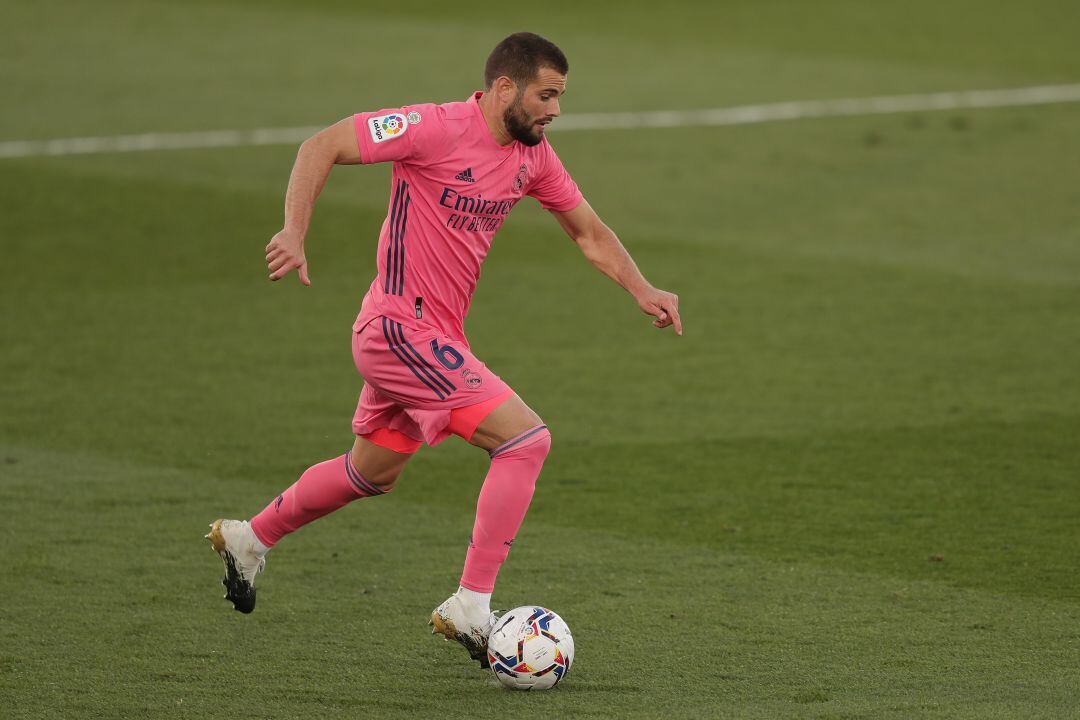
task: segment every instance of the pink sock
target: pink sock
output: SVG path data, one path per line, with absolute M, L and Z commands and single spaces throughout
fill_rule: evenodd
M 251 520 L 251 526 L 254 533 L 265 546 L 272 547 L 284 536 L 306 524 L 360 498 L 383 494 L 383 490 L 364 479 L 352 466 L 350 453 L 315 465 L 307 469 L 298 480 Z
M 536 482 L 552 442 L 546 425 L 539 425 L 505 442 L 491 452 L 492 461 L 478 499 L 476 517 L 460 585 L 476 592 L 491 593 L 501 565 L 504 561 L 529 506 Z

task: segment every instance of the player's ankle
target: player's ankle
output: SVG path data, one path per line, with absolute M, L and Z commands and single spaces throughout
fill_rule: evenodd
M 460 597 L 468 609 L 486 617 L 490 612 L 490 605 L 491 593 L 484 593 L 472 590 L 460 585 L 456 594 Z
M 261 558 L 265 556 L 273 546 L 266 544 L 260 536 L 256 528 L 257 522 L 257 517 L 247 521 L 249 533 L 249 538 L 252 550 L 257 556 Z
M 256 555 L 261 558 L 265 557 L 271 548 L 272 547 L 267 546 L 252 532 L 252 548 Z

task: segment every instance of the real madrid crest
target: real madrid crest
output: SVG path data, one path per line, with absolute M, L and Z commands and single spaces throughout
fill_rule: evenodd
M 526 183 L 528 178 L 528 169 L 527 165 L 522 163 L 516 175 L 512 184 L 512 191 L 516 193 L 521 191 Z

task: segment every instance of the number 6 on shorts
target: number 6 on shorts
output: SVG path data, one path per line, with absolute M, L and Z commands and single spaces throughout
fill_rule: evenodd
M 454 370 L 460 367 L 464 362 L 463 356 L 449 344 L 440 347 L 437 340 L 433 339 L 430 344 L 433 355 L 443 366 L 449 370 Z

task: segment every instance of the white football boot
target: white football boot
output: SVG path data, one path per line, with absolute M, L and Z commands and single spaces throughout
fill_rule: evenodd
M 432 634 L 442 634 L 446 640 L 454 640 L 464 646 L 473 660 L 479 661 L 482 668 L 488 668 L 487 647 L 488 639 L 496 620 L 495 614 L 484 610 L 455 593 L 433 611 L 429 623 L 432 628 Z
M 224 597 L 233 602 L 235 610 L 245 613 L 252 613 L 256 599 L 255 576 L 264 569 L 265 561 L 264 555 L 257 550 L 262 547 L 247 521 L 220 519 L 210 525 L 211 530 L 206 536 L 223 560 L 226 574 L 222 582 L 227 591 Z

